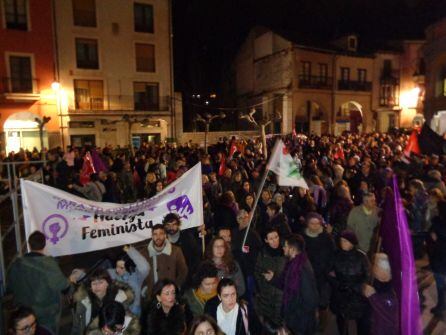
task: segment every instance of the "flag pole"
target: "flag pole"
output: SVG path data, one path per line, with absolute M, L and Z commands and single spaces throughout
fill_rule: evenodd
M 269 172 L 269 165 L 271 158 L 275 155 L 271 155 L 266 165 L 264 174 L 263 176 L 257 192 L 252 211 L 250 215 L 249 221 L 244 237 L 242 245 L 242 252 L 244 249 L 244 247 L 246 243 L 248 233 L 250 229 L 253 217 L 260 197 L 267 177 Z M 276 147 L 278 145 L 278 141 L 277 139 L 274 147 L 273 152 L 274 154 Z

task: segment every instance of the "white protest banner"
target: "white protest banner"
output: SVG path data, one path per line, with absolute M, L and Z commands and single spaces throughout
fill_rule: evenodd
M 161 223 L 164 216 L 172 211 L 181 217 L 182 229 L 192 228 L 203 224 L 201 162 L 192 168 L 154 197 L 143 201 L 130 204 L 118 204 L 94 202 L 48 186 L 21 179 L 22 197 L 26 237 L 37 229 L 46 235 L 48 253 L 53 256 L 61 256 L 82 253 L 135 243 L 150 238 L 153 225 Z

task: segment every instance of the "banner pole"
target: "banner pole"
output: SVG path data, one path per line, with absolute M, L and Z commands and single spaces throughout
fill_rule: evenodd
M 269 164 L 272 157 L 276 155 L 272 154 L 269 159 L 266 165 L 264 174 L 263 176 L 254 202 L 252 211 L 250 215 L 249 221 L 244 237 L 242 245 L 242 252 L 244 249 L 244 247 L 246 243 L 248 233 L 250 229 L 253 217 L 260 197 L 267 177 L 269 172 Z M 273 153 L 274 153 L 278 143 L 278 141 L 277 140 L 273 149 Z

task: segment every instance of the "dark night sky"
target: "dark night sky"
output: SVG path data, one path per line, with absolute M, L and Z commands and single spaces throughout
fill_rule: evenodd
M 275 29 L 298 32 L 316 40 L 327 40 L 346 33 L 358 33 L 362 43 L 373 40 L 399 38 L 422 38 L 424 29 L 428 24 L 446 15 L 446 0 L 173 0 L 174 49 L 175 65 L 175 89 L 187 93 L 203 93 L 215 91 L 221 93 L 223 83 L 227 78 L 230 65 L 238 48 L 254 25 L 263 25 Z

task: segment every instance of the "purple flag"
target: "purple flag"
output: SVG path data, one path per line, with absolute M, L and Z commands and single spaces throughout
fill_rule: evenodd
M 108 170 L 108 169 L 96 150 L 97 149 L 92 149 L 91 154 L 92 159 L 93 163 L 96 173 L 98 173 L 102 171 L 107 172 Z
M 397 181 L 394 175 L 391 185 L 392 190 L 389 189 L 386 195 L 384 210 L 380 231 L 380 235 L 382 239 L 382 249 L 388 255 L 392 270 L 393 285 L 400 303 L 400 334 L 405 335 L 421 335 L 421 323 L 417 281 L 416 276 L 415 261 L 412 248 L 412 244 L 406 216 L 402 203 Z

